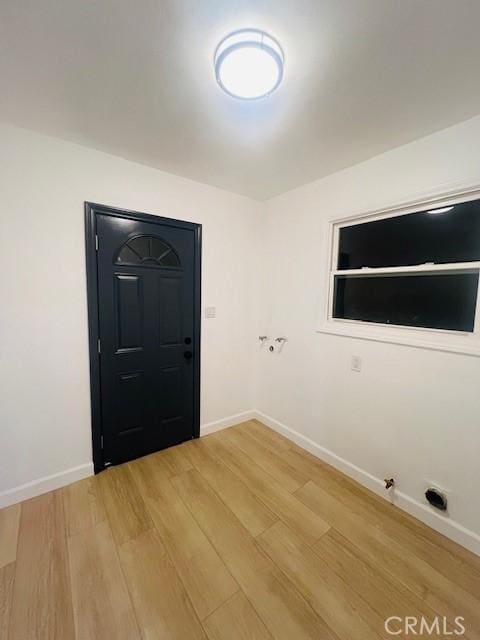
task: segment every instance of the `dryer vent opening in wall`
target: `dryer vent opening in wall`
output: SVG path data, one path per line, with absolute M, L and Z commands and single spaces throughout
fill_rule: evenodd
M 437 509 L 441 511 L 447 511 L 447 500 L 446 496 L 441 493 L 438 489 L 430 487 L 425 493 L 425 496 L 430 505 Z

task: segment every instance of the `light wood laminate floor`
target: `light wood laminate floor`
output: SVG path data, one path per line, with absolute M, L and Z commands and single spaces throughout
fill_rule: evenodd
M 452 631 L 455 617 L 463 616 L 466 631 L 462 638 L 480 639 L 480 559 L 392 506 L 258 422 L 251 421 L 109 470 L 99 475 L 0 511 L 0 640 L 133 640 L 142 639 L 280 640 L 370 640 L 408 636 L 387 634 L 384 625 L 385 618 L 424 617 L 430 625 L 438 615 Z M 390 627 L 397 632 L 401 623 L 395 618 Z

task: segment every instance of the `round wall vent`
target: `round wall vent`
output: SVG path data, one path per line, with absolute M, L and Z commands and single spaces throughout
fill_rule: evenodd
M 429 487 L 425 492 L 425 496 L 430 505 L 439 510 L 443 511 L 447 511 L 447 497 L 443 494 L 437 489 L 433 487 Z

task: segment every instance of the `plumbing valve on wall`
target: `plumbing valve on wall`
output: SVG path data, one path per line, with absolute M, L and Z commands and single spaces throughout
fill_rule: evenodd
M 275 338 L 273 342 L 271 340 L 267 350 L 271 353 L 277 352 L 280 354 L 288 338 L 281 336 Z M 258 336 L 262 346 L 267 343 L 269 339 L 268 336 L 262 335 L 264 336 Z

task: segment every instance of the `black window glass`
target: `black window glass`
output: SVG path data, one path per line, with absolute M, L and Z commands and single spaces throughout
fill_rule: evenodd
M 480 200 L 455 205 L 448 211 L 437 213 L 422 212 L 399 216 L 341 228 L 339 232 L 339 246 L 338 269 L 356 269 L 364 267 L 376 268 L 415 265 L 427 263 L 448 263 L 480 261 Z
M 166 253 L 170 251 L 170 247 L 164 242 L 157 238 L 153 237 L 150 239 L 151 245 L 151 256 L 157 260 Z
M 118 263 L 122 263 L 136 264 L 141 262 L 140 256 L 126 245 L 124 245 L 118 255 L 117 260 Z
M 138 255 L 140 259 L 147 259 L 150 255 L 150 238 L 147 236 L 141 236 L 133 239 L 128 242 L 129 248 L 134 251 Z
M 179 262 L 178 257 L 175 252 L 171 250 L 163 256 L 160 262 L 161 266 L 175 267 L 179 266 Z
M 405 326 L 421 327 L 472 332 L 474 327 L 476 299 L 478 284 L 478 273 L 454 273 L 454 274 L 383 276 L 335 276 L 334 305 L 333 317 L 338 318 Z

